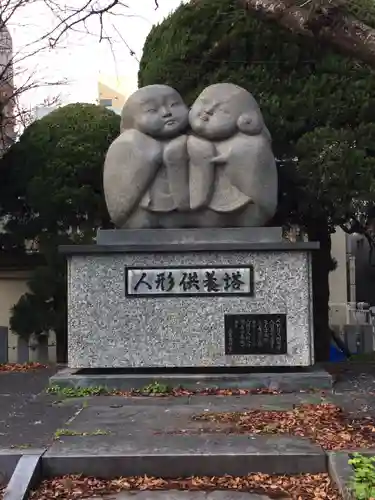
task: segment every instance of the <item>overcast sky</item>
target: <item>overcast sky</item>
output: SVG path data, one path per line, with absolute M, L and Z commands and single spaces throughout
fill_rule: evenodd
M 138 65 L 145 39 L 153 24 L 158 23 L 181 3 L 181 0 L 159 0 L 159 8 L 155 10 L 155 0 L 128 0 L 128 16 L 112 16 L 107 18 L 106 27 L 107 34 L 111 37 L 112 43 L 103 42 L 99 44 L 98 37 L 80 33 L 70 33 L 63 41 L 58 50 L 47 50 L 21 62 L 23 75 L 19 80 L 24 80 L 31 72 L 35 72 L 35 78 L 44 81 L 55 81 L 68 79 L 69 84 L 61 88 L 46 87 L 27 93 L 23 99 L 23 104 L 36 105 L 44 99 L 60 93 L 64 104 L 71 102 L 93 102 L 97 97 L 97 82 L 100 74 L 113 76 L 117 75 L 126 77 L 129 81 L 129 88 L 136 88 Z M 25 8 L 14 16 L 9 24 L 14 46 L 16 52 L 20 51 L 24 54 L 31 49 L 24 49 L 30 42 L 45 33 L 46 29 L 56 21 L 53 16 L 45 7 L 42 0 L 38 8 L 34 3 L 29 9 Z M 98 21 L 93 19 L 89 25 L 89 30 L 98 33 Z M 132 57 L 126 43 L 135 53 L 137 57 Z M 80 0 L 72 0 L 73 5 L 78 4 Z

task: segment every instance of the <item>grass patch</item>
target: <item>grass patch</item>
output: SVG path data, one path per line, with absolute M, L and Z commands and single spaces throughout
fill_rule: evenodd
M 76 398 L 94 396 L 111 394 L 106 388 L 102 387 L 91 387 L 79 388 L 61 387 L 57 385 L 54 385 L 47 388 L 47 393 L 49 394 L 61 396 L 68 398 Z
M 153 382 L 139 389 L 134 389 L 127 391 L 116 389 L 110 389 L 103 386 L 78 388 L 64 387 L 57 385 L 50 386 L 46 390 L 47 393 L 67 398 L 77 398 L 103 395 L 108 396 L 139 397 L 145 396 L 156 397 L 170 396 L 177 397 L 200 395 L 207 396 L 238 396 L 252 394 L 277 395 L 282 393 L 282 391 L 268 389 L 264 388 L 258 389 L 249 389 L 227 388 L 223 389 L 216 387 L 197 389 L 186 389 L 182 386 L 172 387 L 154 380 Z M 302 391 L 305 392 L 316 392 L 314 391 Z
M 156 381 L 152 382 L 152 383 L 147 385 L 142 388 L 138 391 L 142 394 L 172 394 L 174 390 L 174 389 L 165 384 L 160 383 Z
M 170 395 L 174 393 L 174 389 L 165 384 L 155 381 L 145 386 L 138 390 L 124 391 L 114 390 L 116 389 L 111 390 L 105 387 L 100 386 L 94 387 L 75 388 L 67 387 L 62 387 L 57 385 L 49 386 L 46 393 L 68 398 L 77 398 L 94 396 L 105 395 L 122 395 L 126 396 L 149 395 Z
M 54 439 L 59 439 L 64 436 L 78 436 L 82 437 L 91 436 L 95 436 L 108 435 L 111 433 L 108 431 L 106 431 L 99 429 L 92 431 L 78 431 L 71 429 L 57 429 L 54 434 Z
M 349 464 L 353 466 L 354 472 L 350 482 L 350 487 L 354 493 L 356 500 L 370 500 L 375 497 L 375 457 L 371 456 L 365 456 L 358 453 L 353 453 L 353 458 L 349 460 Z

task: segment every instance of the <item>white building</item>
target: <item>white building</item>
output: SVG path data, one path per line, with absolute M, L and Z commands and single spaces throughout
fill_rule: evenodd
M 33 114 L 33 119 L 36 120 L 40 119 L 46 116 L 55 110 L 58 109 L 58 106 L 37 106 L 33 111 L 32 116 Z

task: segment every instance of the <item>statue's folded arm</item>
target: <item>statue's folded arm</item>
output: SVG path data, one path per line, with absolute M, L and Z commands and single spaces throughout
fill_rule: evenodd
M 125 131 L 113 142 L 108 151 L 105 161 L 103 179 L 105 197 L 110 217 L 117 227 L 123 227 L 131 213 L 137 206 L 153 180 L 162 162 L 162 147 L 159 142 L 135 129 Z

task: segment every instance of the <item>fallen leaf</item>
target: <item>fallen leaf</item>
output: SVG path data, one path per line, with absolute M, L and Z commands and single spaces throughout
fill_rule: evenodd
M 209 427 L 196 431 L 188 431 L 192 433 L 197 432 L 207 433 L 224 432 L 230 434 L 247 434 L 251 435 L 262 434 L 288 434 L 307 438 L 328 450 L 333 450 L 363 448 L 371 448 L 375 446 L 375 435 L 374 431 L 375 421 L 370 417 L 353 419 L 347 416 L 342 409 L 330 403 L 320 404 L 303 404 L 286 411 L 252 410 L 241 412 L 205 412 L 199 415 L 195 415 L 192 419 L 196 421 L 203 421 L 211 423 Z M 180 431 L 171 431 L 172 434 Z
M 38 369 L 47 368 L 47 366 L 40 363 L 34 362 L 30 363 L 26 363 L 24 364 L 12 363 L 0 364 L 0 372 L 24 372 L 33 371 Z
M 287 498 L 293 500 L 341 500 L 340 495 L 330 478 L 328 474 L 317 474 L 313 475 L 307 474 L 292 476 L 274 476 L 259 473 L 241 477 L 227 476 L 199 477 L 192 477 L 173 479 L 167 479 L 144 476 L 140 477 L 127 477 L 108 480 L 78 476 L 67 476 L 43 481 L 38 489 L 30 494 L 30 500 L 77 500 L 97 496 L 111 495 L 122 491 L 149 490 L 199 490 L 203 491 L 224 490 L 236 490 L 255 494 L 270 495 L 270 498 Z

